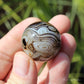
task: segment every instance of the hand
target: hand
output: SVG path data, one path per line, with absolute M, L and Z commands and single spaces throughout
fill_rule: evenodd
M 76 43 L 75 40 L 72 35 L 64 32 L 67 32 L 69 30 L 70 26 L 70 22 L 68 18 L 66 16 L 62 15 L 58 15 L 54 17 L 48 22 L 50 23 L 56 27 L 59 31 L 61 33 L 62 45 L 61 51 L 59 53 L 56 57 L 56 58 L 51 60 L 47 62 L 46 66 L 40 75 L 39 76 L 37 81 L 37 74 L 39 70 L 43 63 L 44 62 L 35 62 L 30 58 L 23 52 L 22 53 L 21 39 L 23 32 L 27 26 L 34 22 L 39 21 L 41 20 L 33 17 L 26 19 L 18 24 L 7 34 L 1 39 L 0 40 L 0 81 L 1 79 L 0 84 L 66 84 L 68 77 L 70 65 L 71 60 L 76 47 Z

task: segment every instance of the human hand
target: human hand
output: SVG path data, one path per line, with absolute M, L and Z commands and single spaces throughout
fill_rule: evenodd
M 32 23 L 37 22 L 35 21 L 40 21 L 40 19 L 32 17 L 27 19 L 26 19 L 18 24 L 6 35 L 1 39 L 0 40 L 0 81 L 1 79 L 0 84 L 66 84 L 68 77 L 70 65 L 71 60 L 76 47 L 76 43 L 75 40 L 72 35 L 64 32 L 67 32 L 69 30 L 70 26 L 70 22 L 68 18 L 66 16 L 62 15 L 58 15 L 54 17 L 48 22 L 50 23 L 58 29 L 58 30 L 61 34 L 62 43 L 62 47 L 59 53 L 56 57 L 57 58 L 51 59 L 53 60 L 48 61 L 44 69 L 41 74 L 37 78 L 37 74 L 39 70 L 43 63 L 44 62 L 35 62 L 30 58 L 23 52 L 22 53 L 21 38 L 23 33 L 26 27 Z

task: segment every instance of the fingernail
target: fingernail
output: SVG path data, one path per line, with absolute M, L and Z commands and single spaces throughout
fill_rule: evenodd
M 22 54 L 17 54 L 15 57 L 14 62 L 14 66 L 13 66 L 15 73 L 21 76 L 23 76 L 27 75 L 29 67 L 30 62 L 28 58 Z

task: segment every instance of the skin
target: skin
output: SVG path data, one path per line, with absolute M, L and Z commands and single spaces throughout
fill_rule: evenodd
M 37 74 L 39 70 L 43 63 L 44 62 L 36 62 L 34 61 L 22 51 L 21 40 L 22 35 L 26 27 L 32 23 L 38 21 L 40 21 L 40 19 L 33 17 L 28 18 L 18 24 L 7 33 L 4 37 L 0 39 L 0 84 L 65 84 L 67 83 L 70 66 L 70 63 L 74 52 L 76 48 L 76 44 L 75 40 L 73 36 L 67 33 L 66 33 L 70 28 L 70 21 L 67 16 L 61 15 L 56 15 L 58 16 L 54 16 L 49 22 L 50 23 L 58 29 L 61 34 L 62 43 L 62 47 L 60 51 L 56 57 L 57 58 L 51 59 L 53 60 L 48 61 L 46 66 L 42 72 L 37 78 Z

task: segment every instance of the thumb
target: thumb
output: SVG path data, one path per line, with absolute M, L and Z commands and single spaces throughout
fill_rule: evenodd
M 37 71 L 34 61 L 28 57 L 25 53 L 21 52 L 18 52 L 15 56 L 14 58 L 13 69 L 9 78 L 7 82 L 7 83 L 4 84 L 36 84 L 37 82 Z

